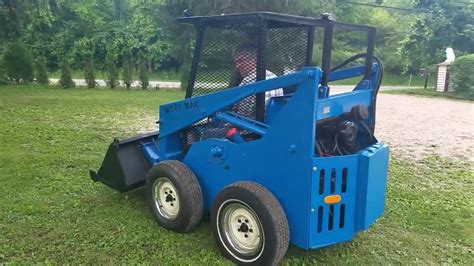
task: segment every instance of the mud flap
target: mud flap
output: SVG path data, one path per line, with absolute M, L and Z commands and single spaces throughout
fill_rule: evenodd
M 153 132 L 147 134 L 141 135 L 131 138 L 122 140 L 116 139 L 110 144 L 101 167 L 97 172 L 90 170 L 90 177 L 95 181 L 99 181 L 112 188 L 121 192 L 125 192 L 144 185 L 147 174 L 152 165 L 146 159 L 142 147 L 147 143 L 154 143 L 157 150 L 158 132 Z

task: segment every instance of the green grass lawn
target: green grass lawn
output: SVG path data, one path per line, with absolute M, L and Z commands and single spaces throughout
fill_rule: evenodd
M 143 188 L 123 195 L 89 179 L 88 169 L 98 169 L 111 139 L 116 136 L 132 136 L 140 131 L 153 129 L 158 105 L 183 97 L 182 91 L 148 91 L 136 90 L 82 89 L 62 90 L 54 87 L 24 86 L 8 87 L 3 85 L 0 89 L 0 214 L 0 263 L 11 262 L 15 263 L 132 264 L 230 264 L 218 252 L 211 235 L 209 223 L 206 219 L 191 234 L 178 234 L 159 227 L 146 207 Z M 358 234 L 352 241 L 313 251 L 304 251 L 291 246 L 284 260 L 285 264 L 415 264 L 473 264 L 474 229 L 473 206 L 473 171 L 467 163 L 432 157 L 417 163 L 391 158 L 385 215 L 366 232 Z
M 461 100 L 470 101 L 474 101 L 474 94 L 455 92 L 439 92 L 434 89 L 430 88 L 432 89 L 406 89 L 398 90 L 382 91 L 381 93 L 393 94 L 412 95 L 431 97 L 443 98 Z

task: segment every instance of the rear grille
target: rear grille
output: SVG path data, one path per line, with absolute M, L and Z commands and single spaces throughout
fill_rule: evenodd
M 346 221 L 346 203 L 343 203 L 344 195 L 348 190 L 348 181 L 349 169 L 345 167 L 341 169 L 331 168 L 319 170 L 319 186 L 318 193 L 320 198 L 324 199 L 327 196 L 334 195 L 336 194 L 341 196 L 342 201 L 334 204 L 325 204 L 323 200 L 320 206 L 317 207 L 318 210 L 317 215 L 317 233 L 322 233 L 327 231 L 331 231 L 344 228 Z M 329 186 L 325 186 L 325 184 L 329 184 Z

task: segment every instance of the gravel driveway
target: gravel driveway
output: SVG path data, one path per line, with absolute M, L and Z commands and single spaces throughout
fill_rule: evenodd
M 418 160 L 433 154 L 445 157 L 453 157 L 468 160 L 474 164 L 474 103 L 445 99 L 414 96 L 384 94 L 378 94 L 377 111 L 376 137 L 381 141 L 390 145 L 391 152 L 399 157 Z M 334 86 L 331 91 L 334 94 L 350 91 L 354 86 Z M 156 124 L 148 122 L 149 126 L 143 132 L 155 130 Z M 390 90 L 399 87 L 385 87 L 384 90 Z M 143 119 L 147 121 L 154 121 L 155 117 L 151 118 Z
M 466 158 L 472 163 L 474 163 L 474 104 L 472 103 L 444 99 L 399 95 L 379 94 L 377 105 L 377 114 L 376 135 L 378 139 L 389 144 L 393 152 L 398 156 L 409 158 L 420 159 L 428 155 L 434 154 L 446 157 L 461 157 Z

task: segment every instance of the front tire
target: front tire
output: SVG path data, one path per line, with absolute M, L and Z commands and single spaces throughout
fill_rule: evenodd
M 165 228 L 179 232 L 188 232 L 195 228 L 201 219 L 203 212 L 203 199 L 201 189 L 197 179 L 190 169 L 180 161 L 171 160 L 167 160 L 154 165 L 150 170 L 146 179 L 146 194 L 148 204 L 157 222 Z
M 252 182 L 243 181 L 235 183 L 225 188 L 219 192 L 214 201 L 211 210 L 211 224 L 215 240 L 221 251 L 226 257 L 240 264 L 275 265 L 285 256 L 289 243 L 289 231 L 287 219 L 282 208 L 277 200 L 272 193 L 259 184 Z

